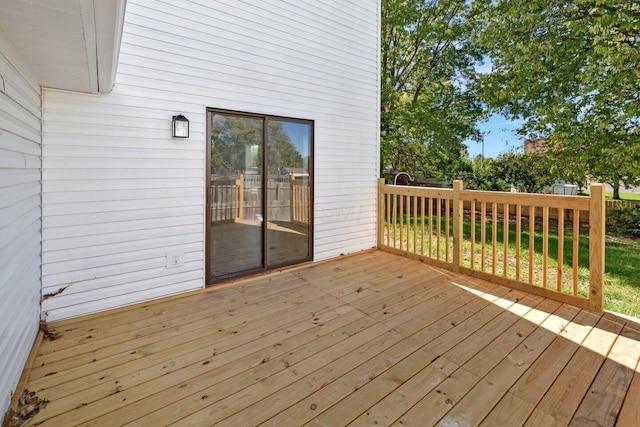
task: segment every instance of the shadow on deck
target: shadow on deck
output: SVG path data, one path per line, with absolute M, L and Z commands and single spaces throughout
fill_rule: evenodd
M 410 425 L 504 426 L 534 425 L 640 425 L 639 326 L 609 313 L 599 315 L 572 306 L 433 267 L 378 250 L 246 280 L 236 286 L 205 291 L 91 317 L 50 325 L 62 336 L 54 341 L 45 340 L 36 350 L 26 387 L 49 402 L 28 425 L 214 425 L 244 426 L 249 425 Z

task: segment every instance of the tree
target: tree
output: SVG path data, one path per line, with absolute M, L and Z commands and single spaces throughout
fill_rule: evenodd
M 381 171 L 387 167 L 407 171 L 415 175 L 432 176 L 443 179 L 455 178 L 461 169 L 460 159 L 467 155 L 462 141 L 470 138 L 478 140 L 482 137 L 475 126 L 476 121 L 484 115 L 482 104 L 478 102 L 475 92 L 475 74 L 474 67 L 482 58 L 482 54 L 471 39 L 471 34 L 478 30 L 479 22 L 476 18 L 486 4 L 486 0 L 476 0 L 471 4 L 464 0 L 382 0 L 381 116 Z
M 473 160 L 471 168 L 463 172 L 462 178 L 463 177 L 465 188 L 472 190 L 495 191 L 509 191 L 509 184 L 505 181 L 504 177 L 500 175 L 495 160 L 491 158 L 487 158 L 483 159 L 482 156 L 478 155 Z
M 631 1 L 603 0 L 499 0 L 484 17 L 484 29 L 479 38 L 479 44 L 487 49 L 493 63 L 493 72 L 483 78 L 482 91 L 483 100 L 495 110 L 513 118 L 523 117 L 526 121 L 520 131 L 524 136 L 545 138 L 559 174 L 572 175 L 578 180 L 597 179 L 612 184 L 616 192 L 621 182 L 630 185 L 640 184 L 640 128 L 640 3 Z
M 231 176 L 251 170 L 258 173 L 262 172 L 263 132 L 263 123 L 262 119 L 223 115 L 215 115 L 211 125 L 211 136 L 212 140 L 211 155 L 212 173 L 224 176 Z M 282 168 L 303 168 L 304 160 L 286 132 L 282 122 L 270 119 L 268 127 L 268 174 L 279 174 Z
M 260 152 L 263 138 L 263 127 L 261 119 L 221 115 L 215 115 L 211 124 L 211 138 L 212 142 L 211 153 L 211 173 L 232 178 L 237 174 L 250 170 L 261 171 L 262 165 Z
M 274 174 L 279 174 L 282 168 L 303 168 L 303 158 L 291 141 L 290 137 L 285 131 L 281 122 L 277 121 L 269 121 L 269 144 L 268 151 L 269 173 Z
M 550 171 L 551 159 L 543 152 L 533 152 L 525 153 L 509 152 L 499 156 L 496 160 L 495 164 L 496 174 L 501 177 L 508 183 L 516 187 L 519 192 L 538 193 L 543 191 L 545 187 L 552 186 L 555 182 L 555 176 Z

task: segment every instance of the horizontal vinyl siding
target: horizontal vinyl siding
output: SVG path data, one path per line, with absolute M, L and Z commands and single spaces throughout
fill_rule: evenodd
M 315 220 L 314 259 L 319 260 L 375 246 L 378 154 L 378 1 L 226 1 L 128 0 L 116 84 L 112 92 L 98 97 L 46 90 L 44 100 L 43 269 L 44 293 L 66 290 L 44 302 L 44 313 L 53 320 L 89 313 L 201 287 L 204 283 L 204 184 L 206 107 L 313 120 L 315 125 Z M 190 120 L 190 139 L 170 139 L 170 118 L 180 112 Z M 166 269 L 166 253 L 177 250 L 185 253 L 184 267 Z
M 39 85 L 14 50 L 0 34 L 0 296 L 0 387 L 0 413 L 4 413 L 8 406 L 38 331 L 40 312 L 41 220 L 41 171 L 41 106 Z
M 202 107 L 140 98 L 124 93 L 114 93 L 97 96 L 49 90 L 44 91 L 43 157 L 43 290 L 45 294 L 57 294 L 43 301 L 44 316 L 52 321 L 123 306 L 203 287 L 204 265 L 204 156 L 202 127 Z M 170 118 L 177 110 L 191 119 L 191 139 L 185 140 L 170 138 Z M 167 269 L 166 257 L 169 252 L 184 253 L 184 265 Z

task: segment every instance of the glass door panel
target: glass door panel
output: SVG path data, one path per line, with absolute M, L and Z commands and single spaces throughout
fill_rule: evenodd
M 248 117 L 213 113 L 209 113 L 210 145 L 210 163 L 208 197 L 209 221 L 209 254 L 210 276 L 217 277 L 235 274 L 240 272 L 264 267 L 263 197 L 262 192 L 264 124 L 264 118 Z
M 290 263 L 311 258 L 311 172 L 310 168 L 312 128 L 311 124 L 292 121 L 268 119 L 267 162 L 266 210 L 267 224 L 267 258 L 268 266 Z
M 312 259 L 312 244 L 313 122 L 293 119 L 209 110 L 207 117 L 210 143 L 209 147 L 207 195 L 207 255 L 208 283 L 214 283 L 228 277 L 295 263 Z

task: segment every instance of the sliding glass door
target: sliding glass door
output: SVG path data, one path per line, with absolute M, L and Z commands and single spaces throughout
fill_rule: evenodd
M 208 283 L 212 283 L 228 277 L 310 260 L 312 256 L 312 159 L 313 123 L 309 121 L 287 119 L 275 117 L 210 110 L 208 114 L 209 154 L 208 158 L 207 221 Z

